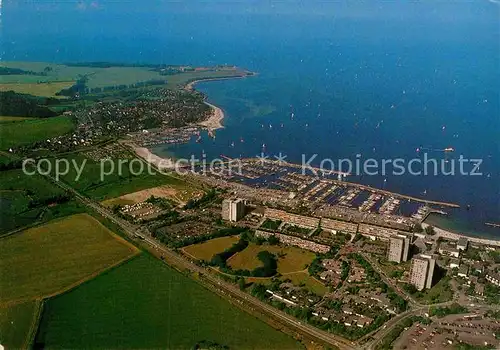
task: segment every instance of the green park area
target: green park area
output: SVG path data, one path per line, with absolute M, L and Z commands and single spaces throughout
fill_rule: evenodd
M 151 348 L 190 349 L 197 345 L 209 343 L 236 349 L 290 349 L 302 347 L 295 340 L 231 305 L 226 301 L 147 254 L 143 254 L 116 268 L 108 271 L 91 281 L 69 292 L 49 300 L 45 306 L 35 346 L 50 348 Z
M 223 251 L 229 248 L 234 244 L 238 242 L 239 238 L 238 236 L 229 236 L 223 237 L 215 238 L 205 242 L 197 244 L 187 246 L 182 249 L 184 252 L 198 259 L 206 261 L 210 261 L 214 255 Z
M 282 274 L 286 274 L 301 271 L 307 269 L 307 266 L 315 259 L 315 254 L 309 251 L 294 247 L 271 245 L 258 245 L 254 243 L 250 243 L 244 250 L 233 255 L 227 262 L 230 267 L 234 270 L 252 270 L 260 266 L 262 263 L 257 257 L 260 251 L 267 251 L 275 255 L 278 259 L 278 266 L 277 271 Z
M 323 295 L 328 292 L 328 288 L 318 280 L 308 274 L 307 268 L 312 263 L 316 256 L 313 252 L 290 246 L 284 246 L 268 244 L 257 244 L 254 242 L 249 242 L 245 248 L 235 253 L 227 259 L 226 263 L 229 270 L 221 269 L 220 273 L 227 273 L 236 274 L 243 271 L 255 271 L 263 268 L 264 264 L 259 255 L 264 252 L 272 254 L 276 260 L 277 267 L 276 272 L 280 275 L 279 279 L 283 281 L 291 281 L 294 285 L 303 287 L 318 295 Z M 183 251 L 189 255 L 203 261 L 213 263 L 216 255 L 225 254 L 238 245 L 238 236 L 229 236 L 227 237 L 216 238 L 205 242 L 184 247 Z M 272 283 L 273 277 L 265 277 L 249 276 L 243 275 L 247 283 L 260 283 L 266 285 Z

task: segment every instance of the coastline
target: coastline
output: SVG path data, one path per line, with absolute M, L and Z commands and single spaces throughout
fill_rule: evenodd
M 211 116 L 207 119 L 201 122 L 197 123 L 199 125 L 205 127 L 210 130 L 215 130 L 224 128 L 222 122 L 225 116 L 224 112 L 221 108 L 206 101 L 204 101 L 205 104 L 209 106 L 212 110 L 212 112 Z
M 240 79 L 245 78 L 248 76 L 252 76 L 256 75 L 256 73 L 252 73 L 254 74 L 247 75 L 229 76 L 223 77 L 205 78 L 193 80 L 187 83 L 183 88 L 187 91 L 191 91 L 195 90 L 195 85 L 200 82 L 212 81 L 216 81 L 234 79 Z
M 139 158 L 141 158 L 147 163 L 157 168 L 160 172 L 164 170 L 171 170 L 175 169 L 175 160 L 172 158 L 163 158 L 155 154 L 149 149 L 145 147 L 140 147 L 134 144 L 129 144 Z
M 456 240 L 462 237 L 466 238 L 471 242 L 480 244 L 500 247 L 500 238 L 496 239 L 497 238 L 486 237 L 480 234 L 476 235 L 469 233 L 457 233 L 460 231 L 454 231 L 424 222 L 422 225 L 424 228 L 428 226 L 433 226 L 436 233 L 434 237 L 437 238 L 441 237 L 445 239 Z M 145 147 L 140 147 L 134 144 L 130 145 L 136 154 L 141 158 L 161 171 L 164 170 L 175 170 L 175 158 L 173 157 L 163 158 L 153 153 L 152 150 Z M 223 128 L 223 120 L 225 116 L 224 111 L 219 107 L 207 101 L 205 95 L 205 103 L 213 110 L 209 118 L 196 124 L 211 131 Z M 186 84 L 183 89 L 187 91 L 191 91 L 195 90 L 195 86 L 198 82 L 223 80 L 243 78 L 247 76 L 235 76 L 231 77 L 211 78 L 194 80 Z
M 457 240 L 461 238 L 467 238 L 471 242 L 487 245 L 500 247 L 500 240 L 496 240 L 492 239 L 482 238 L 465 234 L 461 234 L 453 232 L 434 226 L 435 234 L 434 236 L 436 239 L 441 237 L 445 239 Z M 424 222 L 422 226 L 424 229 L 430 225 Z
M 129 145 L 137 156 L 142 159 L 147 163 L 157 168 L 160 172 L 164 170 L 174 170 L 176 167 L 175 162 L 175 158 L 173 157 L 164 158 L 154 154 L 150 148 L 142 147 L 130 142 Z M 222 123 L 225 116 L 224 111 L 219 107 L 207 101 L 205 96 L 204 103 L 211 108 L 212 112 L 209 118 L 196 124 L 209 130 L 209 132 L 219 129 L 224 128 Z M 189 91 L 195 90 L 195 85 L 199 82 L 246 78 L 247 75 L 242 75 L 240 76 L 214 78 L 198 79 L 187 83 L 183 88 L 184 90 Z
M 212 115 L 207 119 L 196 124 L 206 128 L 211 131 L 224 128 L 222 123 L 225 116 L 223 110 L 219 107 L 207 101 L 207 96 L 205 97 L 204 103 L 209 106 L 212 110 Z M 200 82 L 211 81 L 215 81 L 233 79 L 241 79 L 247 76 L 235 76 L 233 77 L 229 77 L 211 78 L 194 80 L 188 83 L 184 86 L 184 90 L 189 91 L 195 91 L 195 85 Z
M 484 238 L 467 234 L 463 234 L 454 232 L 423 222 L 422 226 L 424 229 L 428 226 L 433 226 L 435 231 L 433 238 L 437 239 L 441 237 L 448 240 L 458 240 L 462 237 L 468 239 L 469 242 L 492 246 L 500 247 L 500 239 L 494 239 Z M 146 162 L 157 168 L 160 172 L 166 170 L 175 170 L 175 158 L 163 158 L 154 154 L 150 149 L 144 147 L 140 147 L 134 144 L 130 144 L 135 153 Z

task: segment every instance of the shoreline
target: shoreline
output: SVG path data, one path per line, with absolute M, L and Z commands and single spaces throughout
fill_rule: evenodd
M 463 237 L 469 239 L 467 241 L 484 245 L 500 247 L 500 238 L 498 239 L 485 238 L 480 236 L 473 236 L 469 234 L 458 233 L 422 222 L 422 226 L 424 229 L 428 226 L 433 226 L 436 234 L 432 236 L 433 239 L 437 239 L 441 237 L 450 240 L 458 240 Z M 140 147 L 134 144 L 130 144 L 130 145 L 136 154 L 145 161 L 155 167 L 160 171 L 165 170 L 175 170 L 175 158 L 163 158 L 155 154 L 149 149 L 144 147 Z
M 437 239 L 441 237 L 445 239 L 457 240 L 461 238 L 467 238 L 469 242 L 479 243 L 480 244 L 500 247 L 500 240 L 493 239 L 487 238 L 482 238 L 477 236 L 473 236 L 466 234 L 462 234 L 446 230 L 423 222 L 422 226 L 424 229 L 429 226 L 433 226 L 436 234 L 432 237 Z
M 250 75 L 241 75 L 233 76 L 219 77 L 207 78 L 197 79 L 189 82 L 185 85 L 184 85 L 183 89 L 187 91 L 191 91 L 195 90 L 195 85 L 200 82 L 211 81 L 216 81 L 234 79 L 240 79 L 245 78 L 249 76 L 253 76 L 257 74 L 255 73 L 254 73 Z
M 487 238 L 479 234 L 477 236 L 469 233 L 459 233 L 448 230 L 435 225 L 431 225 L 424 222 L 421 224 L 424 228 L 428 226 L 433 226 L 436 233 L 434 237 L 438 238 L 441 237 L 445 239 L 457 240 L 462 237 L 466 238 L 471 242 L 480 244 L 500 247 L 500 238 L 496 239 Z M 153 153 L 151 149 L 133 144 L 132 147 L 135 153 L 141 158 L 161 171 L 164 170 L 175 170 L 175 158 L 173 157 L 163 158 Z M 219 107 L 207 101 L 205 96 L 204 103 L 208 105 L 212 110 L 212 113 L 209 118 L 196 124 L 197 125 L 204 127 L 211 131 L 224 128 L 223 121 L 225 115 L 223 110 Z M 194 80 L 186 84 L 183 89 L 187 91 L 191 91 L 195 90 L 195 85 L 200 82 L 209 81 L 213 81 L 244 78 L 247 76 L 235 76 L 233 77 L 229 77 L 211 78 Z
M 143 147 L 139 146 L 134 143 L 130 143 L 129 145 L 137 156 L 142 159 L 147 163 L 157 168 L 160 172 L 163 170 L 175 170 L 175 164 L 176 159 L 173 157 L 163 158 L 153 153 L 151 148 Z M 219 107 L 207 101 L 207 96 L 205 96 L 204 103 L 210 107 L 212 111 L 211 115 L 206 120 L 196 123 L 196 125 L 207 128 L 209 132 L 219 129 L 224 128 L 222 123 L 225 116 L 224 111 Z M 182 88 L 186 91 L 194 91 L 196 83 L 207 81 L 213 81 L 233 79 L 239 79 L 247 77 L 247 75 L 241 75 L 241 76 L 213 78 L 199 79 L 189 82 Z
M 152 152 L 151 149 L 144 147 L 140 147 L 135 144 L 129 144 L 130 146 L 138 157 L 141 158 L 147 163 L 157 168 L 160 172 L 163 170 L 175 170 L 175 158 L 164 158 L 157 155 Z
M 217 106 L 206 101 L 203 102 L 210 107 L 212 111 L 212 112 L 211 116 L 207 119 L 196 124 L 205 127 L 209 130 L 215 130 L 224 128 L 224 127 L 222 123 L 224 118 L 225 118 L 225 114 L 221 108 Z
M 204 103 L 212 109 L 212 115 L 207 119 L 201 122 L 198 122 L 197 125 L 204 127 L 211 131 L 224 128 L 223 121 L 225 114 L 223 110 L 219 107 L 207 101 L 207 97 L 205 94 Z M 232 79 L 240 79 L 245 78 L 250 75 L 242 75 L 238 76 L 218 77 L 211 78 L 201 79 L 194 80 L 186 84 L 183 88 L 186 91 L 195 91 L 195 85 L 200 82 L 213 81 L 227 80 Z M 252 76 L 256 74 L 253 72 Z

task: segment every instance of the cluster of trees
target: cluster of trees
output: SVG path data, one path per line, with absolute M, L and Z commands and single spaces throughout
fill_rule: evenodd
M 435 234 L 435 230 L 434 227 L 429 225 L 429 227 L 428 225 L 425 229 L 425 233 L 428 235 L 433 235 Z
M 25 70 L 18 68 L 0 67 L 0 75 L 29 75 L 46 76 L 48 72 L 52 70 L 52 68 L 50 67 L 45 67 L 44 71 L 42 72 L 37 72 L 29 70 Z
M 20 169 L 22 166 L 22 160 L 10 160 L 6 161 L 0 162 L 0 171 L 10 170 L 15 169 Z
M 77 94 L 83 94 L 85 93 L 87 89 L 86 84 L 88 80 L 88 78 L 85 74 L 85 76 L 81 76 L 75 83 L 75 84 L 68 88 L 62 90 L 56 93 L 56 96 L 62 96 L 73 97 Z
M 195 69 L 191 67 L 187 67 L 182 70 L 178 68 L 172 67 L 168 67 L 166 68 L 154 69 L 154 71 L 158 71 L 160 75 L 166 76 L 169 75 L 173 75 L 178 74 L 189 71 L 194 71 Z
M 65 193 L 61 193 L 59 194 L 55 194 L 48 197 L 40 198 L 35 198 L 31 199 L 28 205 L 29 208 L 35 208 L 41 206 L 46 206 L 50 204 L 61 204 L 66 202 L 70 200 L 71 196 L 69 194 Z
M 139 223 L 146 223 L 150 221 L 154 221 L 157 222 L 160 220 L 162 221 L 163 225 L 171 225 L 182 222 L 185 219 L 180 216 L 179 212 L 173 209 L 169 209 L 168 211 L 161 214 L 151 219 L 143 219 L 139 220 Z
M 429 313 L 430 317 L 431 316 L 443 317 L 447 315 L 454 314 L 468 313 L 469 311 L 467 308 L 459 304 L 455 303 L 447 307 L 431 307 Z
M 208 234 L 186 237 L 179 239 L 176 237 L 164 233 L 158 229 L 152 231 L 152 235 L 157 238 L 163 243 L 168 245 L 173 248 L 180 248 L 189 245 L 200 243 L 215 238 L 240 234 L 247 230 L 245 229 L 247 228 L 234 227 L 216 230 Z
M 118 91 L 124 91 L 124 90 L 141 88 L 149 86 L 154 86 L 165 85 L 169 82 L 164 79 L 153 79 L 135 83 L 131 84 L 123 84 L 100 87 L 95 87 L 91 88 L 87 87 L 88 76 L 81 76 L 71 87 L 64 89 L 56 93 L 57 96 L 61 96 L 74 97 L 78 94 L 80 95 L 91 94 L 95 94 Z
M 274 254 L 267 251 L 262 251 L 257 254 L 258 259 L 263 263 L 263 266 L 258 267 L 251 271 L 250 275 L 256 277 L 269 277 L 274 276 L 277 272 L 277 260 Z
M 188 201 L 184 207 L 184 209 L 192 209 L 201 208 L 205 206 L 213 201 L 217 199 L 218 195 L 217 191 L 215 189 L 211 189 L 205 193 L 201 198 L 197 199 L 192 199 L 188 200 Z
M 367 280 L 381 288 L 382 293 L 386 293 L 389 300 L 391 300 L 391 304 L 397 308 L 400 313 L 407 310 L 408 305 L 407 301 L 398 294 L 391 288 L 388 287 L 386 283 L 382 281 L 380 276 L 373 268 L 360 254 L 356 253 L 352 253 L 348 256 L 354 259 L 364 268 L 367 275 Z
M 493 310 L 489 310 L 486 312 L 486 316 L 489 317 L 493 318 L 497 320 L 500 320 L 500 311 Z
M 71 67 L 85 67 L 100 68 L 123 67 L 139 67 L 159 69 L 166 68 L 171 66 L 164 64 L 137 63 L 126 63 L 103 61 L 93 61 L 89 62 L 74 62 L 64 63 L 64 65 Z
M 348 257 L 357 261 L 364 269 L 366 273 L 368 281 L 372 283 L 375 283 L 381 281 L 381 277 L 380 276 L 373 268 L 370 263 L 367 262 L 360 254 L 356 253 L 351 253 Z
M 145 81 L 129 84 L 124 84 L 101 87 L 86 88 L 79 92 L 82 94 L 96 94 L 106 92 L 121 91 L 129 89 L 143 88 L 143 87 L 159 85 L 164 85 L 168 83 L 168 81 L 164 79 L 153 79 Z
M 234 244 L 229 248 L 220 253 L 214 255 L 209 263 L 210 265 L 217 266 L 222 269 L 227 269 L 227 260 L 232 256 L 238 252 L 242 251 L 247 247 L 249 243 L 246 239 L 240 238 L 238 242 Z
M 435 230 L 433 226 L 427 225 L 425 231 L 420 223 L 415 223 L 415 224 L 412 228 L 412 232 L 420 233 L 426 231 L 424 232 L 428 235 L 433 235 L 435 234 Z
M 339 247 L 335 245 L 330 248 L 330 251 L 324 254 L 317 254 L 314 259 L 310 264 L 308 268 L 308 271 L 311 276 L 319 278 L 319 274 L 324 271 L 326 270 L 322 265 L 322 260 L 327 259 L 331 259 L 335 257 L 339 249 Z
M 153 195 L 152 195 L 145 201 L 147 202 L 155 205 L 158 206 L 163 209 L 171 209 L 174 205 L 174 203 L 170 200 L 166 198 L 162 197 L 156 197 Z
M 341 264 L 342 271 L 341 272 L 341 281 L 345 281 L 349 275 L 350 270 L 350 266 L 349 262 L 344 260 Z
M 257 258 L 261 261 L 263 265 L 258 267 L 251 271 L 244 269 L 233 270 L 232 268 L 227 265 L 227 261 L 230 257 L 246 248 L 248 246 L 249 242 L 246 237 L 242 237 L 239 241 L 229 248 L 224 251 L 213 256 L 209 264 L 214 266 L 218 266 L 223 272 L 240 276 L 269 277 L 276 275 L 277 271 L 277 259 L 275 255 L 267 251 L 262 251 L 257 254 Z
M 0 92 L 0 115 L 27 117 L 50 117 L 55 116 L 58 114 L 50 109 L 48 105 L 52 103 L 54 99 L 41 98 L 25 94 L 20 94 L 13 91 L 6 91 L 4 92 Z

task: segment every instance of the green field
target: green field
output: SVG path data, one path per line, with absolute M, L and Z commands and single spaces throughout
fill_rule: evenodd
M 29 94 L 34 96 L 53 97 L 57 97 L 56 93 L 73 85 L 75 81 L 69 81 L 65 82 L 59 82 L 37 83 L 12 83 L 0 84 L 0 91 L 13 91 L 19 93 L 25 94 Z
M 46 72 L 46 76 L 36 75 L 8 75 L 0 76 L 0 84 L 18 83 L 23 84 L 36 84 L 40 82 L 64 82 L 77 80 L 80 76 L 88 76 L 88 81 L 85 85 L 90 88 L 115 86 L 120 85 L 128 85 L 151 80 L 167 80 L 166 88 L 176 88 L 184 86 L 189 81 L 206 78 L 214 78 L 230 76 L 240 76 L 242 71 L 229 67 L 215 71 L 196 71 L 163 76 L 147 67 L 118 67 L 120 66 L 106 68 L 92 67 L 80 67 L 63 65 L 44 62 L 2 62 L 0 65 L 11 68 L 17 68 L 37 72 L 43 72 L 46 67 L 52 68 L 50 71 Z
M 10 116 L 0 116 L 0 123 L 5 123 L 18 122 L 26 120 L 32 120 L 37 118 L 32 117 L 28 117 Z
M 64 116 L 59 116 L 57 117 L 30 119 L 12 123 L 0 123 L 0 150 L 5 150 L 13 147 L 25 145 L 38 141 L 41 141 L 71 132 L 74 128 L 74 123 L 71 118 Z
M 114 67 L 106 68 L 69 66 L 44 62 L 2 62 L 2 66 L 13 68 L 18 68 L 38 72 L 42 72 L 46 67 L 50 67 L 52 70 L 48 72 L 46 76 L 36 75 L 11 75 L 1 76 L 0 82 L 3 84 L 14 83 L 60 82 L 65 82 L 77 80 L 81 76 L 88 76 L 87 87 L 91 88 L 98 87 L 102 87 L 141 82 L 153 79 L 165 79 L 165 77 L 160 76 L 158 72 L 150 71 L 150 68 L 144 67 Z
M 80 178 L 77 179 L 77 173 L 74 167 L 70 167 L 69 173 L 61 177 L 62 180 L 80 192 L 85 194 L 90 197 L 99 201 L 118 197 L 141 190 L 162 185 L 170 185 L 175 188 L 180 188 L 187 186 L 182 180 L 167 175 L 159 174 L 148 174 L 147 167 L 143 161 L 144 171 L 138 175 L 134 175 L 129 171 L 138 172 L 140 167 L 136 160 L 131 169 L 128 163 L 124 163 L 120 167 L 117 159 L 113 159 L 113 166 L 108 162 L 101 162 L 90 159 L 80 154 L 71 154 L 64 158 L 71 162 L 76 162 L 79 168 L 85 161 L 84 168 Z M 109 176 L 104 174 L 101 180 L 101 168 L 103 173 L 110 172 Z M 114 171 L 111 170 L 114 166 Z
M 201 260 L 210 261 L 215 254 L 222 252 L 230 247 L 234 244 L 238 242 L 239 238 L 238 236 L 228 236 L 226 237 L 221 237 L 210 240 L 209 241 L 184 247 L 183 250 L 190 255 L 195 257 Z
M 31 224 L 37 221 L 43 222 L 58 217 L 83 211 L 74 201 L 69 200 L 68 202 L 55 205 L 54 201 L 51 199 L 64 194 L 62 190 L 46 180 L 46 179 L 39 175 L 29 176 L 24 174 L 21 169 L 0 171 L 0 207 L 2 215 L 2 220 L 0 220 L 0 235 L 14 229 Z M 46 205 L 43 203 L 52 203 L 52 205 Z
M 40 301 L 31 301 L 7 306 L 0 306 L 0 343 L 8 349 L 11 348 L 16 349 L 27 348 L 33 331 L 32 326 L 36 323 L 39 312 L 40 305 Z
M 114 234 L 99 222 L 87 214 L 77 214 L 0 239 L 0 296 L 3 302 L 19 301 L 37 299 L 58 293 L 89 278 L 94 276 L 101 271 L 137 253 L 137 249 L 121 238 Z
M 69 292 L 49 300 L 45 306 L 38 335 L 36 341 L 38 346 L 43 346 L 48 349 L 55 348 L 149 348 L 192 349 L 195 344 L 204 340 L 226 345 L 231 349 L 285 349 L 300 348 L 301 344 L 257 319 L 241 311 L 186 277 L 150 256 L 143 254 L 120 266 L 107 272 Z
M 235 270 L 241 269 L 252 270 L 262 265 L 262 262 L 258 259 L 257 254 L 262 251 L 268 251 L 275 254 L 278 258 L 278 273 L 285 274 L 304 270 L 315 259 L 315 254 L 309 251 L 294 247 L 286 247 L 267 245 L 257 245 L 253 243 L 250 243 L 247 248 L 231 257 L 227 262 L 230 267 Z

